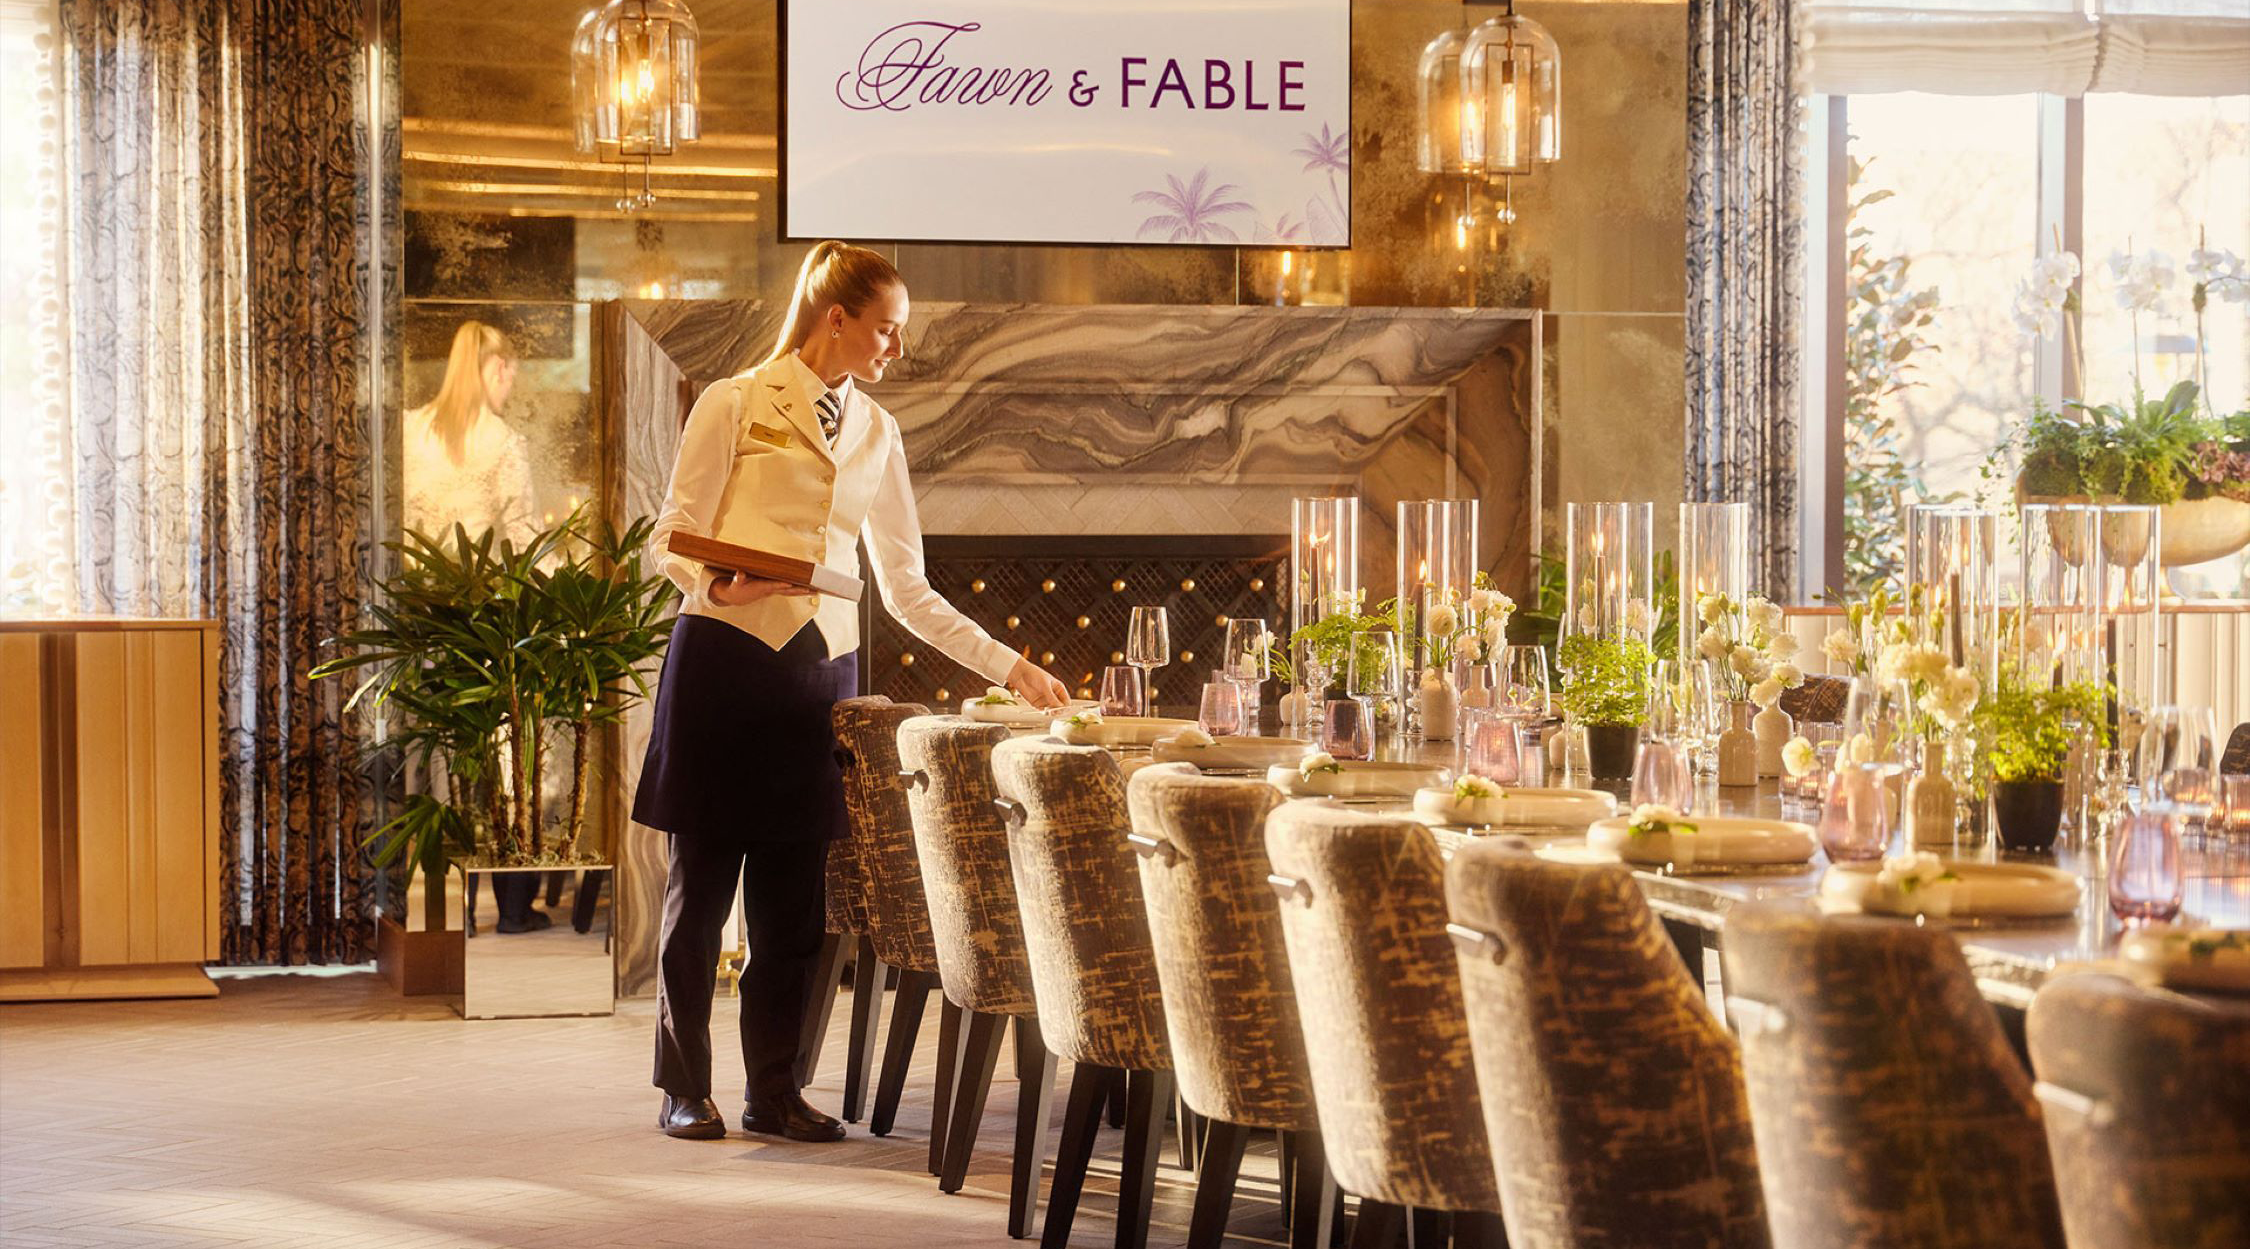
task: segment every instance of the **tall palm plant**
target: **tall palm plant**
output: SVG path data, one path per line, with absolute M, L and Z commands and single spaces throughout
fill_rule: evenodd
M 329 641 L 341 654 L 311 670 L 314 679 L 361 672 L 347 710 L 366 700 L 400 714 L 389 741 L 428 776 L 445 778 L 444 793 L 413 794 L 374 839 L 375 863 L 425 871 L 434 889 L 449 855 L 473 853 L 497 863 L 533 865 L 579 862 L 596 726 L 619 720 L 633 701 L 650 693 L 642 666 L 664 647 L 663 616 L 673 594 L 668 582 L 644 571 L 640 557 L 654 525 L 644 517 L 622 533 L 582 508 L 519 547 L 488 532 L 474 535 L 458 525 L 442 539 L 411 530 L 389 547 L 399 555 L 399 572 L 384 585 L 382 600 L 369 608 L 372 626 Z M 566 733 L 571 741 L 572 786 L 569 809 L 551 822 L 541 803 L 552 741 Z

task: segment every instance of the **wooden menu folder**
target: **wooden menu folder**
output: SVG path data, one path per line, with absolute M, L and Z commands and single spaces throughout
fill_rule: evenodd
M 667 551 L 713 568 L 731 570 L 756 578 L 776 580 L 856 603 L 863 596 L 864 584 L 860 579 L 816 563 L 683 532 L 676 532 L 667 537 Z

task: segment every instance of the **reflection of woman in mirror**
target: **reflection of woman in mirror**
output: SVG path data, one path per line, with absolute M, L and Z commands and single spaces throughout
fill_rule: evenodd
M 408 411 L 403 431 L 405 526 L 444 542 L 457 522 L 475 537 L 490 529 L 522 546 L 537 532 L 526 440 L 498 415 L 510 396 L 517 370 L 517 355 L 503 333 L 488 325 L 469 319 L 457 328 L 437 396 L 427 405 Z

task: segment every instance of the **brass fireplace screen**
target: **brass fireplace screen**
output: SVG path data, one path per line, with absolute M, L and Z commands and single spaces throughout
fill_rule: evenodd
M 1172 663 L 1153 674 L 1154 701 L 1167 713 L 1193 717 L 1201 686 L 1216 665 L 1229 618 L 1262 616 L 1277 635 L 1287 629 L 1285 586 L 1287 535 L 1105 536 L 928 536 L 923 541 L 931 585 L 993 636 L 1057 674 L 1077 697 L 1097 697 L 1104 667 L 1122 663 L 1129 611 L 1134 606 L 1161 605 L 1167 608 Z M 980 694 L 988 683 L 909 634 L 883 611 L 871 586 L 863 606 L 862 690 L 901 701 L 957 709 L 962 698 Z

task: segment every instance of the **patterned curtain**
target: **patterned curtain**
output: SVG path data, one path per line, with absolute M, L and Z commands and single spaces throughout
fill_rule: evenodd
M 65 149 L 78 600 L 82 611 L 219 617 L 226 627 L 222 669 L 222 868 L 227 963 L 360 962 L 372 946 L 360 845 L 370 823 L 371 796 L 356 764 L 360 739 L 335 683 L 306 683 L 321 641 L 357 622 L 368 549 L 368 138 L 360 0 L 63 0 Z
M 1684 498 L 1697 501 L 1747 501 L 1753 505 L 1754 570 L 1764 592 L 1783 602 L 1797 595 L 1799 399 L 1803 184 L 1798 0 L 1689 0 L 1686 382 L 1687 399 Z

